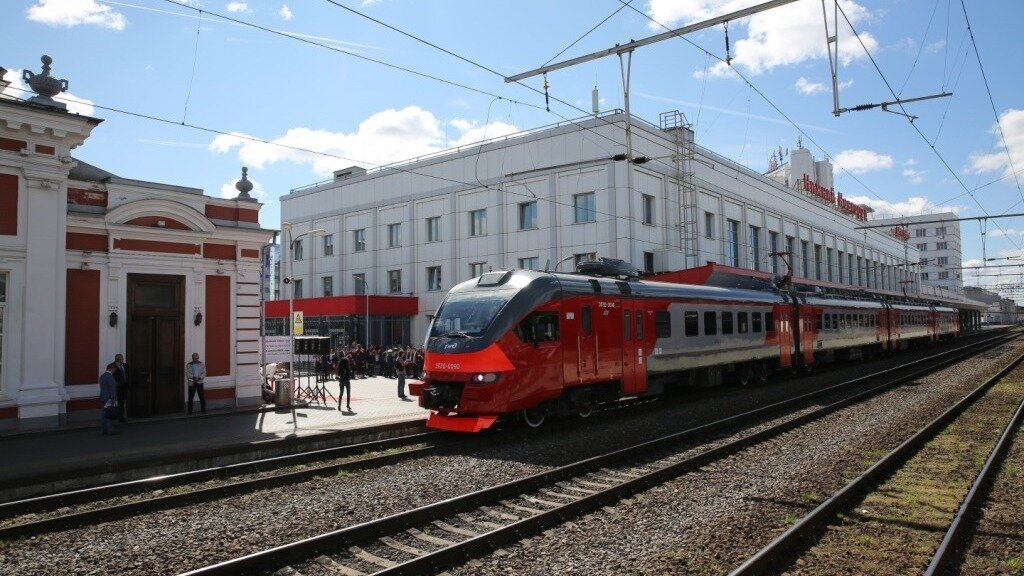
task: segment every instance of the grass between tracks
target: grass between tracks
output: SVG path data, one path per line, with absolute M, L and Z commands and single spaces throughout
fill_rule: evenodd
M 928 444 L 891 478 L 854 507 L 843 514 L 814 547 L 789 570 L 787 574 L 857 574 L 888 575 L 920 573 L 927 567 L 952 518 L 1024 394 L 1024 366 L 1013 371 Z M 1004 556 L 1003 572 L 995 571 L 990 573 L 1005 573 L 1010 563 L 1022 564 L 1019 557 L 1008 559 Z

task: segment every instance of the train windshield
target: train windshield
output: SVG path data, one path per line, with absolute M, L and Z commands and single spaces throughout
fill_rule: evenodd
M 477 337 L 482 335 L 503 307 L 515 293 L 514 289 L 501 291 L 471 292 L 452 293 L 440 308 L 433 322 L 429 337 L 443 337 L 458 338 Z

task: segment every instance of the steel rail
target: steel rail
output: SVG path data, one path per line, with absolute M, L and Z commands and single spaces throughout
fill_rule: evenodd
M 1023 354 L 1001 370 L 898 446 L 860 475 L 846 485 L 730 573 L 730 576 L 749 576 L 765 574 L 777 574 L 804 550 L 802 545 L 810 541 L 824 530 L 836 513 L 850 505 L 855 498 L 862 496 L 865 491 L 881 483 L 968 408 L 991 388 L 1024 360 Z
M 330 458 L 338 458 L 370 451 L 387 450 L 442 437 L 438 432 L 421 432 L 401 437 L 320 449 L 195 470 L 85 488 L 0 503 L 0 520 L 22 514 L 46 510 L 156 489 L 269 470 Z
M 524 535 L 577 516 L 610 501 L 635 493 L 975 354 L 977 349 L 992 347 L 1017 337 L 1000 335 L 626 448 L 592 457 L 524 478 L 184 573 L 182 576 L 247 575 L 271 572 L 291 563 L 306 562 L 324 553 L 377 540 L 381 535 L 391 534 L 639 458 L 683 441 L 716 433 L 788 408 L 799 407 L 804 402 L 879 377 L 893 378 L 881 385 L 612 487 L 609 489 L 383 570 L 375 574 L 399 575 L 439 571 L 441 567 L 464 561 Z M 914 368 L 911 372 L 894 378 L 893 374 Z
M 951 566 L 957 551 L 962 549 L 965 539 L 966 528 L 972 512 L 978 510 L 986 497 L 994 479 L 1006 457 L 1014 435 L 1024 419 L 1024 401 L 1022 401 L 1000 437 L 995 447 L 989 456 L 957 512 L 951 524 L 925 572 L 925 576 L 934 576 L 944 571 Z

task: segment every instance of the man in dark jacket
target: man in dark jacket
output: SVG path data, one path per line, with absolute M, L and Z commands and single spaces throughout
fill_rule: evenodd
M 350 363 L 348 358 L 343 355 L 338 359 L 337 370 L 337 374 L 339 385 L 338 410 L 341 411 L 342 398 L 347 391 L 347 399 L 346 406 L 348 411 L 351 412 L 351 384 L 352 372 L 350 367 Z
M 126 422 L 126 413 L 127 395 L 129 384 L 128 367 L 124 360 L 123 354 L 115 354 L 114 362 L 117 366 L 117 370 L 113 374 L 116 384 L 116 391 L 120 422 Z
M 107 365 L 106 371 L 101 374 L 99 380 L 100 389 L 99 394 L 99 399 L 101 407 L 101 432 L 105 435 L 109 435 L 116 434 L 113 427 L 112 419 L 108 417 L 106 409 L 109 406 L 113 406 L 117 401 L 117 386 L 114 374 L 117 369 L 117 365 L 114 362 Z

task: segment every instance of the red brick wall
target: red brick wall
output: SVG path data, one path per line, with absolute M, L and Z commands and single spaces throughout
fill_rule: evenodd
M 108 252 L 108 247 L 107 236 L 102 234 L 93 234 L 70 232 L 66 232 L 66 248 L 69 250 L 76 250 L 102 252 Z
M 92 384 L 98 382 L 99 370 L 99 340 L 98 336 L 100 312 L 100 271 L 94 270 L 67 269 L 66 273 L 67 308 L 65 322 L 65 385 L 84 384 Z
M 232 343 L 231 336 L 231 324 L 232 314 L 230 289 L 232 280 L 226 276 L 206 275 L 206 308 L 204 317 L 206 342 L 206 368 L 209 376 L 225 376 L 230 375 L 230 367 Z
M 236 247 L 233 245 L 229 245 L 205 243 L 203 245 L 203 257 L 209 259 L 215 259 L 236 260 Z

